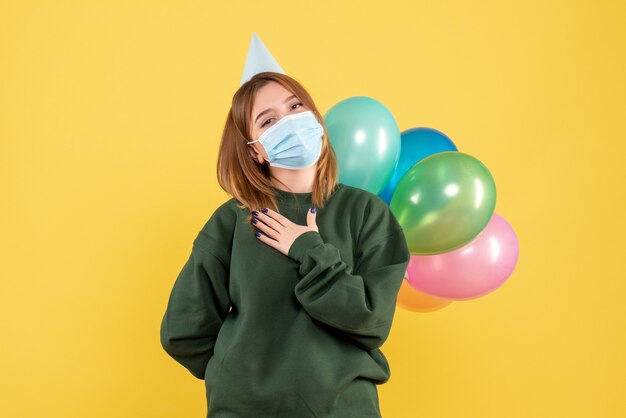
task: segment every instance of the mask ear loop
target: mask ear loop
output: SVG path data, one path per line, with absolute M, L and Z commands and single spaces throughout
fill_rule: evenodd
M 263 157 L 264 164 L 265 163 L 269 163 L 269 160 L 268 160 Z M 259 141 L 257 139 L 256 141 L 251 141 L 246 143 L 248 144 Z M 259 153 L 258 153 L 254 147 L 252 147 L 257 154 L 261 154 Z M 255 158 L 254 161 L 258 163 L 258 162 Z
M 252 141 L 248 141 L 245 143 L 250 144 L 255 142 L 259 142 L 261 140 L 259 139 Z M 269 164 L 270 162 L 270 161 L 263 157 L 264 163 L 265 164 Z M 257 162 L 256 159 L 255 162 Z M 256 150 L 255 151 L 256 153 Z
M 259 139 L 252 141 L 248 141 L 247 144 L 250 144 L 256 142 L 260 142 L 261 140 L 261 138 L 264 134 L 277 125 L 278 125 L 278 122 L 275 124 L 262 134 L 259 137 Z
M 242 134 L 241 130 L 239 128 L 236 124 L 234 124 L 236 129 L 237 129 L 238 133 L 245 139 L 246 139 L 246 136 Z M 260 141 L 260 139 L 258 139 L 254 141 L 247 141 L 246 144 L 249 144 Z M 268 160 L 264 158 L 264 163 L 270 164 Z M 255 151 L 256 153 L 256 150 Z

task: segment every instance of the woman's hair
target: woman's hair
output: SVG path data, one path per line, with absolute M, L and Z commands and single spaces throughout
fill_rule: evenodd
M 332 193 L 338 181 L 338 170 L 336 157 L 328 138 L 326 126 L 310 95 L 299 82 L 287 75 L 275 72 L 262 72 L 256 74 L 239 88 L 233 96 L 231 108 L 228 113 L 218 153 L 217 174 L 219 185 L 237 200 L 240 208 L 258 209 L 265 207 L 277 211 L 277 204 L 267 164 L 260 164 L 250 156 L 247 141 L 251 141 L 250 134 L 252 108 L 257 93 L 260 88 L 272 81 L 279 83 L 295 95 L 313 113 L 324 128 L 321 153 L 317 166 L 312 193 L 312 203 L 317 207 L 323 207 L 323 203 Z

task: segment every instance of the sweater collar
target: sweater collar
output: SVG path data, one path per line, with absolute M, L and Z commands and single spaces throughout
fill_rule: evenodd
M 277 201 L 291 206 L 303 206 L 312 204 L 312 192 L 294 193 L 280 189 L 272 185 L 273 190 L 274 190 Z
M 312 206 L 312 192 L 298 193 L 294 193 L 280 189 L 274 186 L 272 186 L 277 200 L 281 205 L 286 206 L 294 206 L 299 207 L 308 206 Z M 333 191 L 329 197 L 333 196 L 336 192 L 344 186 L 344 185 L 338 181 Z

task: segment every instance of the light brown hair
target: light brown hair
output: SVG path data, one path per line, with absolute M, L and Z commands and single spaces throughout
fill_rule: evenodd
M 218 153 L 217 170 L 218 181 L 221 187 L 238 201 L 238 206 L 243 209 L 256 210 L 266 207 L 278 211 L 272 183 L 270 177 L 268 163 L 260 164 L 251 158 L 245 142 L 253 140 L 250 137 L 252 113 L 252 108 L 258 89 L 273 81 L 279 83 L 297 97 L 307 108 L 313 112 L 324 129 L 321 154 L 317 166 L 312 193 L 312 204 L 316 207 L 323 207 L 323 203 L 332 193 L 338 182 L 338 169 L 336 157 L 328 138 L 325 122 L 309 94 L 299 82 L 287 75 L 275 72 L 262 72 L 256 74 L 235 92 L 226 120 Z

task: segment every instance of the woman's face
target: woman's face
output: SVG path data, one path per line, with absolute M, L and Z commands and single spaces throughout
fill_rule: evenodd
M 272 81 L 258 89 L 252 108 L 250 126 L 250 136 L 252 141 L 257 140 L 261 134 L 272 126 L 285 115 L 302 112 L 310 109 L 306 107 L 295 95 L 284 87 L 279 83 Z M 261 143 L 255 142 L 249 145 L 250 154 L 252 158 L 262 164 L 269 158 Z

